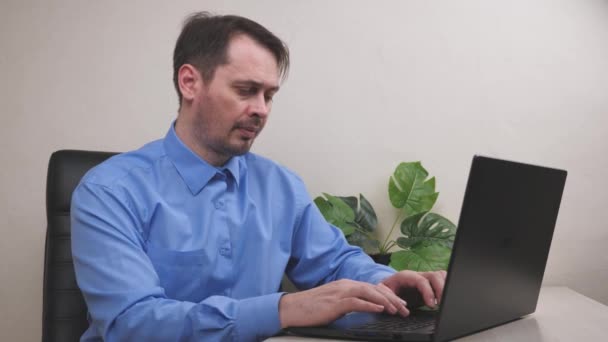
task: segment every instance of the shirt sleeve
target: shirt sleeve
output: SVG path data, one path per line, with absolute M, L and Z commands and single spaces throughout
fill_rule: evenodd
M 291 281 L 300 289 L 308 289 L 332 281 L 340 279 L 351 279 L 376 284 L 397 271 L 384 265 L 376 264 L 361 248 L 349 245 L 340 229 L 328 223 L 322 215 L 306 191 L 302 189 L 303 207 L 302 212 L 296 227 L 293 242 L 291 258 L 287 268 L 287 274 Z
M 97 184 L 81 183 L 73 194 L 71 209 L 72 249 L 77 281 L 86 302 L 90 317 L 90 329 L 107 341 L 251 341 L 263 339 L 280 331 L 278 305 L 282 292 L 239 300 L 221 296 L 209 297 L 198 303 L 173 300 L 167 297 L 156 272 L 145 250 L 145 243 L 138 219 L 126 198 L 106 187 Z

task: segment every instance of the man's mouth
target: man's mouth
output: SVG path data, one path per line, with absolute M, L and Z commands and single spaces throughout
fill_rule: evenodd
M 238 126 L 237 128 L 243 137 L 251 139 L 256 137 L 260 129 L 259 127 L 253 126 Z
M 257 117 L 253 117 L 248 120 L 244 120 L 235 124 L 235 128 L 240 134 L 243 138 L 248 139 L 254 139 L 259 133 L 263 127 L 263 121 Z

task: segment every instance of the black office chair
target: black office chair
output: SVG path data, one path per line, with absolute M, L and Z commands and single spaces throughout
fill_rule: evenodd
M 82 177 L 87 171 L 117 153 L 70 150 L 62 150 L 53 153 L 50 158 L 47 177 L 46 201 L 47 211 L 47 227 L 45 249 L 43 293 L 43 315 L 42 342 L 64 342 L 79 341 L 80 337 L 88 327 L 86 305 L 76 282 L 71 253 L 70 206 L 72 193 Z

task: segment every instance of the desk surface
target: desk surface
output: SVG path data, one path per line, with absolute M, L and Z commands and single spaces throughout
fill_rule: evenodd
M 463 342 L 514 341 L 598 341 L 606 340 L 608 336 L 608 306 L 602 304 L 565 287 L 544 287 L 541 291 L 536 312 L 520 320 L 472 335 L 456 340 Z M 271 342 L 338 341 L 325 339 L 319 340 L 311 338 L 288 336 L 280 336 L 265 340 Z

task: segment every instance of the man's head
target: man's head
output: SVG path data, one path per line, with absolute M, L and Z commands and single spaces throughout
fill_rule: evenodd
M 221 165 L 231 157 L 245 153 L 249 150 L 255 138 L 264 126 L 272 104 L 272 96 L 278 91 L 279 83 L 286 75 L 289 65 L 289 53 L 285 44 L 272 33 L 260 25 L 246 18 L 235 16 L 213 16 L 207 13 L 196 13 L 188 18 L 177 41 L 174 54 L 174 82 L 180 101 L 180 111 L 176 126 L 176 130 L 181 139 L 198 154 L 212 164 Z
M 181 104 L 182 96 L 178 83 L 178 73 L 181 66 L 185 64 L 190 64 L 196 67 L 207 83 L 211 80 L 217 67 L 224 64 L 228 63 L 227 50 L 230 39 L 239 34 L 247 35 L 259 44 L 269 50 L 275 58 L 282 78 L 286 75 L 289 68 L 289 53 L 285 44 L 277 37 L 261 25 L 247 18 L 232 15 L 214 16 L 207 12 L 199 12 L 191 15 L 185 20 L 182 31 L 176 43 L 173 60 L 173 81 Z

